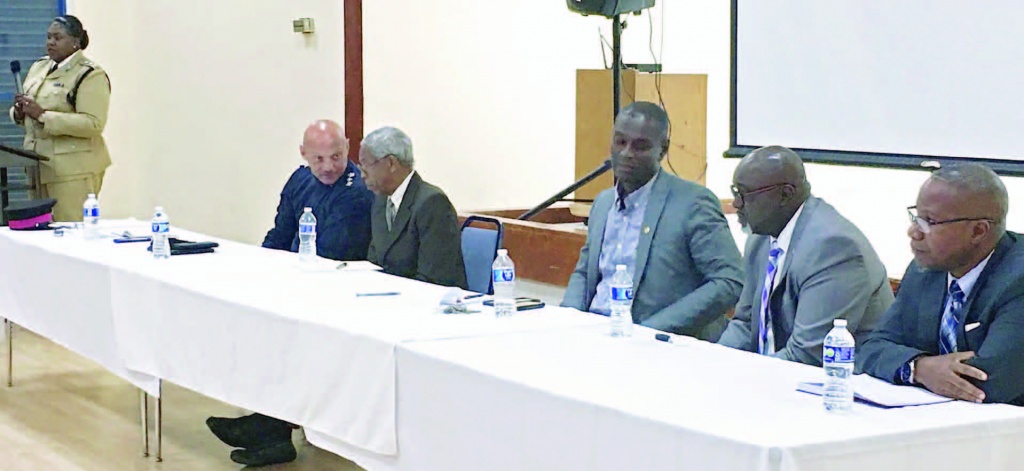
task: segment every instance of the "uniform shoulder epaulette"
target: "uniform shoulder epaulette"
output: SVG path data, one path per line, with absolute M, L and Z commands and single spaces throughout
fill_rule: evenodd
M 49 61 L 50 59 L 51 58 L 47 55 L 40 58 L 35 61 L 35 63 L 43 62 L 45 61 Z

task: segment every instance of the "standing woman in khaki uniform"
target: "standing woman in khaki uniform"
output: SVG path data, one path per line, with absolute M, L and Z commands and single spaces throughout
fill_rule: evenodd
M 9 112 L 13 121 L 26 129 L 24 148 L 46 156 L 52 160 L 40 163 L 40 178 L 43 188 L 43 196 L 57 199 L 53 217 L 58 221 L 82 221 L 82 205 L 90 192 L 99 194 L 105 170 L 111 163 L 102 134 L 107 121 L 110 93 L 110 82 L 105 72 L 97 65 L 85 57 L 82 51 L 89 45 L 89 38 L 81 22 L 75 16 L 56 17 L 47 30 L 47 56 L 34 63 L 26 75 L 24 93 L 16 96 L 15 104 Z

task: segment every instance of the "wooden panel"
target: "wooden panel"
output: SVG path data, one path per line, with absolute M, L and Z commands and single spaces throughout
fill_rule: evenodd
M 706 184 L 707 130 L 707 76 L 692 74 L 661 74 L 660 86 L 654 74 L 639 73 L 634 70 L 624 70 L 622 74 L 621 106 L 626 106 L 636 100 L 658 103 L 663 102 L 672 124 L 672 131 L 669 155 L 663 163 L 663 168 L 683 178 Z M 579 179 L 597 167 L 608 157 L 612 132 L 612 83 L 610 70 L 577 70 L 577 82 L 575 176 Z M 593 199 L 602 190 L 611 187 L 613 179 L 609 172 L 576 191 L 575 199 Z
M 349 158 L 358 164 L 360 143 L 364 136 L 363 121 L 364 106 L 363 69 L 362 0 L 344 0 L 343 6 L 344 12 L 344 74 L 345 102 L 344 107 L 346 136 L 349 140 L 350 146 Z
M 705 184 L 707 164 L 707 124 L 706 120 L 707 100 L 707 75 L 662 74 L 660 80 L 660 96 L 671 122 L 671 137 L 669 154 L 663 162 L 664 169 L 675 174 L 681 178 Z M 636 100 L 659 103 L 659 92 L 655 74 L 639 74 L 637 78 Z
M 576 161 L 575 174 L 577 180 L 601 165 L 604 160 L 608 158 L 613 124 L 612 76 L 610 70 L 578 70 L 576 88 Z M 575 199 L 592 199 L 603 189 L 611 187 L 613 180 L 610 171 L 575 192 Z M 636 85 L 636 71 L 622 71 L 622 92 L 620 98 L 621 107 L 632 103 Z

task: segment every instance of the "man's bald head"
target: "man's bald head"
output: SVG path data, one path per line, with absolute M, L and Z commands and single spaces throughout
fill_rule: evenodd
M 934 172 L 929 179 L 942 181 L 954 189 L 966 206 L 973 208 L 977 212 L 993 220 L 998 227 L 996 237 L 1001 237 L 1005 227 L 1009 203 L 1007 189 L 996 173 L 986 166 L 976 163 L 965 163 L 946 166 Z
M 759 176 L 766 182 L 777 183 L 786 183 L 798 187 L 804 186 L 807 182 L 804 166 L 801 158 L 793 150 L 780 146 L 767 146 L 755 150 L 744 157 L 737 168 L 737 172 L 750 172 Z
M 733 205 L 736 209 L 741 223 L 753 233 L 773 236 L 777 237 L 782 230 L 800 207 L 810 197 L 810 185 L 807 181 L 802 159 L 793 151 L 783 146 L 770 146 L 756 149 L 743 158 L 734 173 L 733 184 Z
M 958 278 L 967 273 L 991 253 L 1005 234 L 1005 223 L 1008 210 L 1008 194 L 999 177 L 990 169 L 978 163 L 966 163 L 947 166 L 935 172 L 922 186 L 919 192 L 916 205 L 910 209 L 915 210 L 917 219 L 909 226 L 908 233 L 915 260 L 920 267 L 947 272 Z
M 347 156 L 349 144 L 342 127 L 337 123 L 331 120 L 322 119 L 313 122 L 306 128 L 300 148 L 300 153 L 309 165 L 312 172 L 319 181 L 326 185 L 333 185 L 344 173 L 348 164 Z

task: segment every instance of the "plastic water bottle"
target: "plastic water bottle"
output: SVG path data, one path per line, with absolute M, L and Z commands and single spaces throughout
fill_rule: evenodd
M 499 249 L 497 257 L 492 265 L 492 277 L 494 296 L 494 305 L 496 316 L 500 317 L 513 315 L 516 311 L 515 300 L 515 270 L 514 263 L 508 255 L 507 249 Z
M 155 259 L 166 259 L 170 257 L 169 228 L 169 219 L 167 214 L 162 207 L 157 205 L 151 225 L 151 230 L 152 252 Z
M 633 321 L 631 311 L 633 296 L 633 283 L 632 278 L 627 269 L 626 265 L 616 265 L 616 270 L 611 280 L 610 285 L 611 294 L 610 299 L 610 336 L 615 337 L 628 337 L 632 335 Z
M 844 413 L 851 410 L 854 400 L 854 393 L 851 382 L 854 368 L 855 354 L 855 339 L 846 328 L 848 322 L 844 319 L 834 319 L 834 327 L 827 335 L 824 342 L 823 355 L 823 365 L 826 376 L 823 399 L 825 409 L 830 412 Z
M 304 211 L 299 220 L 299 258 L 301 263 L 309 263 L 315 261 L 317 257 L 316 250 L 316 229 L 317 221 L 313 213 L 311 207 L 305 207 Z
M 94 240 L 99 238 L 99 224 L 100 212 L 99 201 L 94 193 L 89 193 L 87 198 L 83 205 L 83 216 L 84 236 L 86 240 Z

